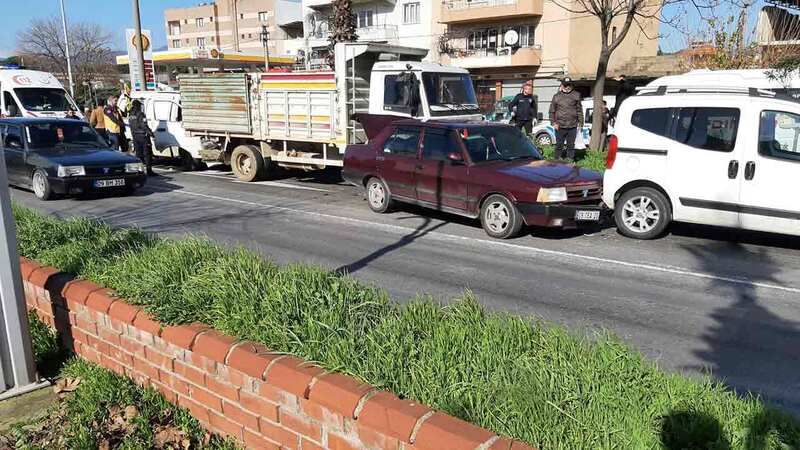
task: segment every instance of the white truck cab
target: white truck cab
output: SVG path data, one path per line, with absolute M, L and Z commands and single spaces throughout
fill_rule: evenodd
M 64 117 L 69 109 L 75 110 L 79 117 L 84 118 L 81 111 L 56 77 L 50 73 L 38 71 L 17 69 L 0 69 L 0 113 L 7 117 Z
M 123 110 L 128 110 L 127 101 L 137 100 L 141 102 L 149 127 L 154 132 L 153 155 L 172 158 L 180 158 L 184 170 L 195 170 L 203 167 L 200 154 L 202 147 L 201 136 L 192 136 L 184 129 L 182 118 L 181 96 L 179 91 L 132 91 L 129 95 L 130 100 L 122 96 L 119 107 Z M 131 143 L 130 128 L 126 126 L 126 133 Z

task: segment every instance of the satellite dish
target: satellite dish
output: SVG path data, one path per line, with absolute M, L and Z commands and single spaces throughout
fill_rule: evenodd
M 508 30 L 504 35 L 504 43 L 508 46 L 516 46 L 519 42 L 519 33 L 515 30 Z

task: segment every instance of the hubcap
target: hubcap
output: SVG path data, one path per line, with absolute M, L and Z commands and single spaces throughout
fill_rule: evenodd
M 368 191 L 368 198 L 371 205 L 376 209 L 381 208 L 384 204 L 386 198 L 386 194 L 384 189 L 381 183 L 377 182 L 374 182 L 370 184 Z
M 658 225 L 661 214 L 657 205 L 651 198 L 644 196 L 640 196 L 628 200 L 624 205 L 622 211 L 622 217 L 624 226 L 630 230 L 637 233 L 645 233 L 650 231 Z
M 537 143 L 540 145 L 551 145 L 551 138 L 550 140 L 549 136 L 543 136 L 545 135 L 541 136 L 537 139 Z
M 33 175 L 33 186 L 34 192 L 37 197 L 43 197 L 45 192 L 45 178 L 38 172 Z
M 252 160 L 248 155 L 244 154 L 239 154 L 237 160 L 237 166 L 242 174 L 246 175 L 250 173 L 252 169 Z
M 488 205 L 485 215 L 485 222 L 488 228 L 493 232 L 500 233 L 506 230 L 510 223 L 510 214 L 508 208 L 503 203 L 496 201 Z

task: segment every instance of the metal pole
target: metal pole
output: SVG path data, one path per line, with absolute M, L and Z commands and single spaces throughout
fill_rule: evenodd
M 9 390 L 9 394 L 30 389 L 36 382 L 35 365 L 28 326 L 26 308 L 20 270 L 15 227 L 8 184 L 5 158 L 0 158 L 0 223 L 2 227 L 0 233 L 0 393 Z
M 132 0 L 133 16 L 135 28 L 135 41 L 138 61 L 137 62 L 138 69 L 141 77 L 141 91 L 147 91 L 147 78 L 144 67 L 144 54 L 139 5 L 139 0 Z
M 239 21 L 238 7 L 237 0 L 231 0 L 232 5 L 231 6 L 233 30 L 234 46 L 234 51 L 238 52 L 240 51 L 239 34 L 238 19 Z
M 262 29 L 261 36 L 262 42 L 264 49 L 265 71 L 268 72 L 269 70 L 269 50 L 268 46 L 269 42 L 269 33 L 267 25 L 262 25 Z
M 71 65 L 70 50 L 67 27 L 66 15 L 65 14 L 64 0 L 60 0 L 60 5 L 61 9 L 63 32 L 64 30 L 65 46 L 66 55 L 69 83 L 70 93 L 74 100 L 74 85 Z

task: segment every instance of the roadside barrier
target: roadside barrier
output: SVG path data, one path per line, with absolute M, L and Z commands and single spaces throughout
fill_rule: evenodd
M 65 345 L 82 358 L 133 379 L 141 385 L 155 388 L 169 401 L 187 409 L 208 430 L 233 438 L 248 448 L 260 449 L 409 450 L 535 450 L 526 444 L 496 435 L 489 431 L 388 392 L 378 390 L 347 375 L 327 371 L 311 363 L 289 355 L 274 353 L 261 344 L 238 340 L 198 323 L 182 326 L 166 326 L 154 320 L 141 307 L 128 304 L 108 289 L 21 257 L 21 271 L 28 310 L 34 310 L 41 320 L 58 331 Z

